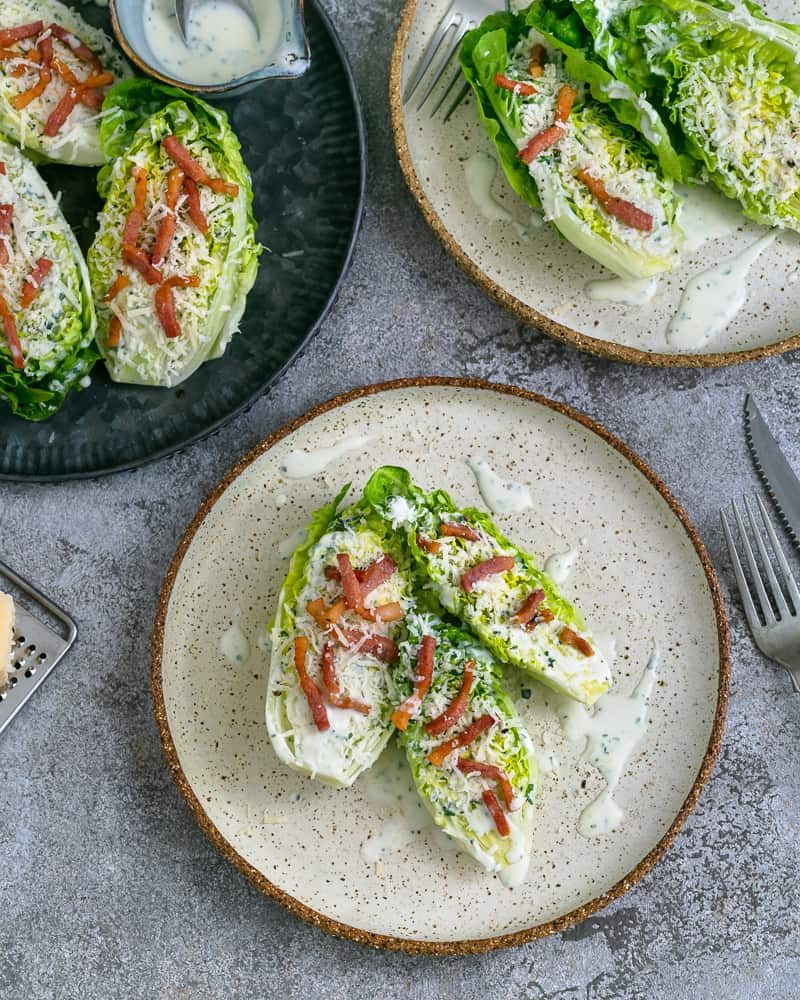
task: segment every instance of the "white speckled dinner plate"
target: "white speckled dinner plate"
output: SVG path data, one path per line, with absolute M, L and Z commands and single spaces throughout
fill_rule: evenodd
M 614 276 L 566 241 L 550 226 L 542 225 L 511 188 L 499 168 L 491 190 L 495 201 L 513 217 L 509 222 L 484 219 L 465 185 L 464 161 L 480 151 L 496 160 L 494 147 L 477 119 L 473 95 L 466 98 L 446 124 L 441 111 L 434 119 L 429 114 L 443 90 L 437 90 L 420 113 L 415 100 L 405 108 L 401 96 L 403 86 L 448 7 L 451 0 L 406 0 L 392 58 L 390 93 L 393 129 L 398 156 L 407 182 L 429 225 L 460 265 L 484 291 L 529 324 L 587 351 L 626 361 L 653 365 L 707 367 L 741 362 L 800 347 L 800 236 L 783 231 L 752 267 L 748 281 L 748 302 L 726 329 L 694 353 L 684 353 L 667 342 L 666 331 L 690 277 L 746 249 L 768 231 L 741 216 L 740 228 L 687 254 L 680 269 L 660 279 L 658 292 L 652 302 L 640 307 L 591 300 L 584 291 L 588 282 Z M 766 0 L 762 5 L 771 16 L 797 21 L 797 7 L 793 0 Z M 526 3 L 511 4 L 515 10 Z
M 518 389 L 464 380 L 418 379 L 359 389 L 322 405 L 274 434 L 237 465 L 204 503 L 181 542 L 164 585 L 153 638 L 153 692 L 161 739 L 174 776 L 202 828 L 222 853 L 268 894 L 317 926 L 365 943 L 411 951 L 462 953 L 518 943 L 576 923 L 631 887 L 662 855 L 699 796 L 721 741 L 730 670 L 726 621 L 715 577 L 702 544 L 677 503 L 643 463 L 604 429 L 571 409 Z M 631 692 L 656 644 L 662 661 L 644 738 L 630 761 L 615 797 L 627 816 L 619 831 L 585 840 L 575 829 L 581 811 L 603 787 L 599 777 L 560 732 L 553 697 L 524 675 L 509 673 L 510 689 L 536 744 L 558 767 L 542 775 L 531 868 L 526 883 L 513 890 L 452 849 L 420 818 L 409 841 L 370 864 L 361 855 L 366 838 L 386 836 L 393 820 L 392 795 L 380 783 L 390 771 L 407 780 L 391 756 L 347 790 L 329 788 L 291 771 L 276 758 L 263 721 L 268 666 L 264 638 L 297 531 L 348 480 L 358 492 L 374 469 L 384 463 L 405 465 L 424 487 L 443 486 L 460 502 L 484 506 L 465 457 L 478 454 L 531 489 L 533 510 L 497 519 L 505 532 L 543 559 L 572 545 L 580 557 L 563 590 L 580 605 L 597 634 L 616 638 L 615 681 L 618 691 Z M 281 468 L 290 452 L 316 449 L 352 435 L 367 435 L 370 441 L 310 478 L 288 480 Z M 250 643 L 249 659 L 233 665 L 222 654 L 220 642 L 236 622 Z

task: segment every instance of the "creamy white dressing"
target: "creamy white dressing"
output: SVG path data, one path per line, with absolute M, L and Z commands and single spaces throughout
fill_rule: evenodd
M 557 584 L 563 584 L 568 578 L 574 566 L 579 554 L 576 549 L 570 548 L 564 552 L 556 553 L 548 557 L 544 565 L 544 572 Z
M 258 0 L 253 4 L 258 20 L 258 28 L 243 10 L 228 0 L 205 0 L 194 5 L 189 22 L 186 42 L 182 37 L 175 13 L 175 0 L 145 0 L 143 15 L 146 41 L 160 67 L 167 75 L 191 84 L 223 84 L 247 75 L 264 67 L 274 58 L 284 32 L 284 18 L 280 0 Z
M 234 613 L 231 626 L 222 634 L 219 644 L 221 653 L 232 665 L 240 665 L 246 662 L 250 656 L 250 642 L 239 624 L 240 612 L 238 608 Z
M 613 796 L 630 758 L 645 732 L 650 699 L 657 676 L 659 657 L 654 651 L 632 694 L 608 693 L 599 699 L 592 714 L 583 706 L 575 702 L 565 705 L 560 714 L 560 722 L 564 733 L 568 740 L 585 743 L 581 756 L 598 770 L 606 784 L 605 789 L 581 812 L 576 830 L 584 837 L 593 837 L 620 827 L 625 814 L 614 800 Z
M 747 280 L 750 269 L 764 250 L 774 241 L 776 233 L 769 232 L 738 254 L 694 276 L 689 282 L 683 293 L 678 309 L 667 328 L 667 340 L 672 347 L 683 351 L 700 350 L 726 327 L 746 303 L 748 291 Z
M 707 242 L 720 240 L 734 233 L 746 223 L 738 203 L 724 196 L 708 185 L 692 187 L 679 187 L 678 191 L 683 199 L 683 206 L 680 223 L 687 237 L 683 247 L 683 253 L 691 253 Z
M 283 558 L 289 558 L 293 553 L 305 540 L 307 536 L 307 529 L 304 527 L 295 530 L 278 544 L 278 553 Z
M 533 500 L 529 490 L 522 484 L 510 479 L 504 479 L 481 457 L 471 457 L 466 459 L 467 464 L 475 476 L 480 493 L 488 508 L 494 513 L 500 515 L 518 513 L 533 506 Z
M 639 307 L 648 303 L 653 299 L 658 289 L 658 279 L 654 277 L 639 279 L 626 279 L 618 278 L 595 280 L 588 282 L 585 287 L 586 294 L 592 301 L 609 301 L 626 305 Z
M 464 172 L 468 192 L 474 203 L 484 218 L 490 221 L 512 221 L 512 214 L 502 206 L 498 204 L 492 195 L 491 190 L 497 174 L 497 163 L 494 157 L 480 150 L 468 158 L 464 163 Z
M 348 452 L 364 447 L 372 439 L 368 436 L 354 434 L 344 438 L 332 446 L 320 448 L 308 451 L 291 451 L 282 466 L 282 472 L 289 478 L 307 478 L 320 474 L 329 464 Z

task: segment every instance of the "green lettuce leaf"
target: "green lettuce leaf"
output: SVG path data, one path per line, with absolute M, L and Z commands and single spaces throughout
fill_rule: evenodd
M 87 378 L 99 356 L 94 346 L 95 317 L 86 265 L 74 235 L 55 200 L 34 166 L 16 147 L 0 138 L 0 159 L 6 170 L 0 177 L 0 203 L 12 205 L 12 229 L 8 264 L 0 268 L 0 293 L 12 311 L 25 362 L 24 370 L 13 366 L 9 347 L 0 327 L 0 396 L 17 416 L 36 421 L 46 419 L 58 411 L 69 392 Z M 41 283 L 39 293 L 25 310 L 21 305 L 22 284 L 31 271 L 31 262 L 41 258 L 49 260 L 52 267 Z
M 798 169 L 800 122 L 800 28 L 771 20 L 750 2 L 700 2 L 696 0 L 645 0 L 635 5 L 594 0 L 575 0 L 573 5 L 594 40 L 595 50 L 611 72 L 639 95 L 646 95 L 669 127 L 672 138 L 698 163 L 698 167 L 723 194 L 739 201 L 745 214 L 758 223 L 800 230 L 800 173 Z
M 531 740 L 502 684 L 500 670 L 493 657 L 468 634 L 433 615 L 410 615 L 407 619 L 408 638 L 401 645 L 401 656 L 394 672 L 399 693 L 403 698 L 412 692 L 417 653 L 423 634 L 436 638 L 433 680 L 419 712 L 399 738 L 409 763 L 416 788 L 436 825 L 490 871 L 498 872 L 501 879 L 511 885 L 520 883 L 527 870 L 531 848 L 538 769 Z M 498 722 L 466 749 L 461 749 L 437 767 L 427 759 L 432 750 L 485 714 L 491 714 Z M 444 733 L 431 736 L 424 727 L 451 704 L 461 688 L 466 662 L 474 662 L 474 679 L 466 710 L 456 724 Z M 462 774 L 455 765 L 461 756 L 500 767 L 512 785 L 515 807 L 509 810 L 495 782 L 480 776 Z M 482 799 L 484 789 L 493 789 L 509 822 L 510 835 L 500 836 Z
M 100 141 L 98 111 L 79 102 L 55 136 L 44 135 L 44 129 L 48 118 L 67 89 L 55 72 L 45 94 L 35 99 L 22 111 L 14 108 L 13 99 L 20 93 L 34 86 L 39 76 L 34 69 L 20 77 L 12 76 L 17 60 L 0 60 L 0 131 L 29 152 L 37 162 L 51 161 L 80 166 L 95 166 L 105 162 Z M 53 22 L 81 39 L 100 59 L 104 71 L 111 72 L 117 81 L 131 76 L 131 68 L 108 36 L 101 30 L 87 23 L 75 9 L 56 0 L 4 0 L 0 5 L 0 30 L 43 20 L 45 27 Z M 54 54 L 69 65 L 80 80 L 92 72 L 63 42 L 54 39 Z M 23 40 L 18 47 L 27 48 L 32 46 L 36 38 Z
M 651 118 L 650 109 L 635 97 L 610 88 L 614 80 L 598 66 L 593 66 L 580 50 L 530 27 L 524 14 L 494 14 L 465 37 L 461 52 L 462 69 L 476 96 L 479 116 L 496 147 L 504 170 L 513 189 L 531 206 L 541 210 L 558 231 L 579 249 L 624 278 L 642 278 L 673 268 L 684 236 L 678 224 L 680 202 L 668 177 L 661 175 L 657 158 L 635 130 L 623 122 L 625 118 L 641 123 L 644 117 Z M 526 167 L 518 154 L 531 137 L 554 122 L 555 95 L 561 84 L 571 84 L 578 92 L 565 137 Z M 610 194 L 632 202 L 653 216 L 654 228 L 649 234 L 622 223 L 606 212 L 575 174 L 585 167 L 602 180 Z M 533 80 L 515 54 L 518 45 L 533 45 L 534 39 L 547 47 L 548 77 Z M 679 171 L 678 162 L 664 130 L 655 119 L 651 133 L 671 177 Z M 497 85 L 497 74 L 535 84 L 538 93 L 527 98 Z M 608 101 L 614 100 L 620 122 L 612 109 L 592 97 L 592 86 Z M 525 119 L 534 110 L 540 123 L 534 129 Z
M 459 509 L 446 492 L 437 489 L 427 494 L 414 484 L 407 470 L 385 466 L 374 473 L 364 490 L 364 498 L 389 525 L 404 532 L 415 568 L 446 610 L 457 617 L 499 659 L 529 672 L 555 690 L 591 706 L 611 685 L 610 668 L 587 630 L 580 612 L 560 593 L 555 583 L 537 566 L 533 557 L 509 541 L 497 528 L 487 514 L 472 508 Z M 513 557 L 513 569 L 492 577 L 489 585 L 478 584 L 469 593 L 461 586 L 462 575 L 473 566 L 497 555 Z M 552 614 L 552 619 L 528 631 L 510 621 L 528 597 L 539 589 L 544 595 L 541 606 Z M 479 535 L 479 541 L 440 537 L 440 526 L 444 521 L 468 525 Z M 590 645 L 592 655 L 587 655 L 561 639 L 566 627 Z M 434 553 L 422 543 L 426 539 L 440 542 L 440 550 Z
M 372 706 L 369 716 L 325 703 L 330 729 L 319 732 L 314 723 L 294 665 L 294 638 L 303 635 L 309 640 L 308 672 L 321 691 L 326 690 L 320 678 L 320 651 L 326 639 L 306 607 L 310 601 L 322 598 L 329 607 L 341 596 L 340 584 L 326 578 L 325 567 L 336 567 L 336 554 L 347 551 L 356 570 L 388 553 L 398 568 L 372 599 L 382 602 L 398 601 L 408 610 L 413 607 L 409 561 L 396 536 L 363 500 L 340 511 L 339 505 L 349 489 L 349 485 L 312 517 L 305 542 L 294 552 L 270 627 L 271 653 L 266 710 L 267 731 L 278 757 L 292 768 L 338 786 L 350 786 L 378 757 L 393 733 L 390 717 L 396 698 L 388 665 L 366 652 L 337 649 L 336 669 L 343 693 Z M 343 628 L 365 629 L 364 621 L 349 611 L 337 623 Z M 394 622 L 383 627 L 392 640 L 399 638 L 403 622 Z
M 87 257 L 98 314 L 98 344 L 114 381 L 173 387 L 188 378 L 204 361 L 221 356 L 238 326 L 257 273 L 260 248 L 256 241 L 251 178 L 241 155 L 240 144 L 224 112 L 177 89 L 136 78 L 113 87 L 105 101 L 101 137 L 109 163 L 98 175 L 98 188 L 105 201 L 96 237 Z M 175 165 L 161 143 L 168 135 L 175 135 L 210 175 L 239 186 L 234 197 L 201 186 L 200 193 L 210 232 L 202 234 L 179 204 L 178 227 L 162 269 L 164 275 L 198 276 L 200 283 L 197 288 L 175 288 L 174 295 L 181 336 L 167 339 L 156 312 L 154 291 L 135 270 L 121 261 L 122 233 L 133 202 L 133 169 L 144 168 L 148 176 L 148 208 L 138 244 L 147 251 L 155 239 L 161 215 L 149 207 L 163 200 L 169 173 Z M 130 279 L 130 284 L 110 305 L 102 300 L 120 272 Z M 122 320 L 120 346 L 109 346 L 110 323 L 115 312 Z

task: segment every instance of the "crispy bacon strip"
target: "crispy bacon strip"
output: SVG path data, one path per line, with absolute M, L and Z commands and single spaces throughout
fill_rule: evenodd
M 308 638 L 301 636 L 294 639 L 294 661 L 302 689 L 306 697 L 315 725 L 319 731 L 326 731 L 330 726 L 326 710 L 319 690 L 307 672 L 305 663 L 308 651 Z
M 501 88 L 526 97 L 531 96 L 537 93 L 536 87 L 529 83 L 522 81 L 512 79 L 499 72 L 494 77 L 494 84 Z
M 363 618 L 368 621 L 377 621 L 390 622 L 399 620 L 404 617 L 404 612 L 402 606 L 397 602 L 390 602 L 370 609 L 364 607 L 357 609 L 357 613 Z
M 134 182 L 134 204 L 127 217 L 122 236 L 122 243 L 135 246 L 144 220 L 147 191 L 147 172 L 142 166 L 133 166 L 132 175 Z
M 615 217 L 625 224 L 641 231 L 648 232 L 652 231 L 654 222 L 652 215 L 639 209 L 629 201 L 613 197 L 608 193 L 602 180 L 591 175 L 587 169 L 583 168 L 577 172 L 578 179 L 587 187 L 608 214 Z
M 452 522 L 445 522 L 440 524 L 439 529 L 440 536 L 447 537 L 457 537 L 472 541 L 479 541 L 480 537 L 468 524 L 464 524 Z
M 37 46 L 41 61 L 39 69 L 37 82 L 31 88 L 16 95 L 10 101 L 16 110 L 22 110 L 44 93 L 52 78 L 51 64 L 53 56 L 53 46 L 51 37 L 47 37 L 38 41 Z
M 490 780 L 494 780 L 500 785 L 505 803 L 508 809 L 512 811 L 514 804 L 514 797 L 513 788 L 509 779 L 505 773 L 499 766 L 468 758 L 461 758 L 458 762 L 457 767 L 463 774 L 478 774 Z
M 349 609 L 354 610 L 363 608 L 363 597 L 361 588 L 352 566 L 348 553 L 340 553 L 336 556 L 345 599 Z
M 78 58 L 92 66 L 98 75 L 103 73 L 103 67 L 100 59 L 95 52 L 77 37 L 62 27 L 52 22 L 49 26 L 49 30 L 53 36 L 57 38 L 69 47 L 75 54 Z
M 523 627 L 527 631 L 531 632 L 539 625 L 553 621 L 555 617 L 554 613 L 548 608 L 540 608 L 535 614 L 533 618 L 528 621 Z
M 6 238 L 10 236 L 13 213 L 13 205 L 9 204 L 0 204 L 0 266 L 5 266 L 9 260 L 9 250 L 8 243 Z
M 559 142 L 566 132 L 561 124 L 555 124 L 544 129 L 531 139 L 519 154 L 520 159 L 526 164 L 530 164 L 544 151 Z
M 519 625 L 525 625 L 535 616 L 546 595 L 543 589 L 537 588 L 529 595 L 512 618 L 512 622 Z
M 532 48 L 530 54 L 528 68 L 529 75 L 534 78 L 540 78 L 544 73 L 544 66 L 546 59 L 546 48 L 541 44 L 535 44 Z
M 416 537 L 416 541 L 419 548 L 433 555 L 437 555 L 441 550 L 441 543 L 437 541 L 427 538 L 418 533 Z
M 329 608 L 325 604 L 324 600 L 318 598 L 307 603 L 306 610 L 312 616 L 319 627 L 324 631 L 339 620 L 346 609 L 346 601 L 342 598 Z
M 490 576 L 509 571 L 514 568 L 515 561 L 513 556 L 494 556 L 473 566 L 461 575 L 461 585 L 463 590 L 468 593 L 472 591 L 476 583 Z
M 458 693 L 448 707 L 438 716 L 427 723 L 425 727 L 426 731 L 429 735 L 441 735 L 454 725 L 462 717 L 468 706 L 470 693 L 473 685 L 475 662 L 472 660 L 465 662 L 461 686 Z
M 80 101 L 80 88 L 70 87 L 63 96 L 55 108 L 48 117 L 43 130 L 43 134 L 49 137 L 56 136 L 65 123 L 69 116 Z
M 575 100 L 577 96 L 577 91 L 566 83 L 560 89 L 557 95 L 555 117 L 557 122 L 566 123 L 570 114 Z
M 494 725 L 496 721 L 494 717 L 487 713 L 474 721 L 458 735 L 434 748 L 428 755 L 429 762 L 439 767 L 449 755 L 455 751 L 471 744 L 475 739 Z
M 4 162 L 0 161 L 0 175 L 6 175 L 6 170 Z
M 417 715 L 424 697 L 430 687 L 433 675 L 436 640 L 431 636 L 425 635 L 422 639 L 417 656 L 417 667 L 412 694 L 405 699 L 393 712 L 391 719 L 396 728 L 405 731 L 413 717 Z
M 232 197 L 238 196 L 239 190 L 237 185 L 226 182 L 220 178 L 211 178 L 202 165 L 193 157 L 185 146 L 173 135 L 169 135 L 162 141 L 162 145 L 172 159 L 183 169 L 187 176 L 197 183 L 210 187 L 216 193 L 223 194 Z
M 52 67 L 68 86 L 78 89 L 80 102 L 89 107 L 96 109 L 101 107 L 104 99 L 103 94 L 99 93 L 99 89 L 113 83 L 113 75 L 108 72 L 92 76 L 82 81 L 77 78 L 70 68 L 61 60 L 56 57 L 52 59 Z
M 4 297 L 0 293 L 0 316 L 2 316 L 5 336 L 11 354 L 12 362 L 15 368 L 24 370 L 25 364 L 13 314 Z
M 120 273 L 117 276 L 102 300 L 105 303 L 110 302 L 126 288 L 130 285 L 130 279 L 127 275 Z
M 52 268 L 54 262 L 44 257 L 40 257 L 37 261 L 31 273 L 24 279 L 21 300 L 22 309 L 28 308 L 38 295 L 43 281 Z
M 166 279 L 157 290 L 155 294 L 155 305 L 157 315 L 167 338 L 172 339 L 179 337 L 182 332 L 175 313 L 175 304 L 172 288 L 177 287 L 200 287 L 200 277 L 195 275 L 187 277 L 177 275 Z
M 381 557 L 366 567 L 359 580 L 362 597 L 366 596 L 381 585 L 393 575 L 397 568 L 395 561 L 388 555 L 384 553 Z
M 184 179 L 184 187 L 187 197 L 187 207 L 189 215 L 199 232 L 205 236 L 208 232 L 209 228 L 208 223 L 202 210 L 199 191 L 197 184 L 192 178 L 186 176 Z
M 152 262 L 154 266 L 159 266 L 164 260 L 170 248 L 176 228 L 177 222 L 176 206 L 183 186 L 184 173 L 178 166 L 170 171 L 167 182 L 166 203 L 167 211 L 161 221 L 152 254 Z
M 108 347 L 113 348 L 118 347 L 121 341 L 122 325 L 118 316 L 112 315 L 110 322 L 107 338 L 107 343 Z
M 0 47 L 5 48 L 14 44 L 20 40 L 36 36 L 42 32 L 44 26 L 42 19 L 13 28 L 0 30 Z
M 585 656 L 590 657 L 594 655 L 594 651 L 591 645 L 581 636 L 569 627 L 565 626 L 559 631 L 559 638 L 562 643 L 569 645 L 576 649 Z
M 365 633 L 355 629 L 344 628 L 334 625 L 331 629 L 332 638 L 345 647 L 358 646 L 359 650 L 372 655 L 385 662 L 394 663 L 399 659 L 399 650 L 395 642 L 385 636 Z
M 144 278 L 147 283 L 151 285 L 157 285 L 161 283 L 163 276 L 161 272 L 153 266 L 147 254 L 142 250 L 128 243 L 124 243 L 122 249 L 122 254 L 123 260 L 138 271 Z
M 483 801 L 491 815 L 498 833 L 503 837 L 508 837 L 510 834 L 510 829 L 507 818 L 493 790 L 485 789 L 482 795 Z
M 338 708 L 349 709 L 368 715 L 372 709 L 369 705 L 342 694 L 335 668 L 335 648 L 330 642 L 326 642 L 323 648 L 321 664 L 323 679 L 331 704 Z

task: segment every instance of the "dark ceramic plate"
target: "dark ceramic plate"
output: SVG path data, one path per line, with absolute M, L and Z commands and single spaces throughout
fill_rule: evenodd
M 335 297 L 348 264 L 361 217 L 365 169 L 364 127 L 358 97 L 347 60 L 327 15 L 314 3 L 305 10 L 313 63 L 308 73 L 298 80 L 268 82 L 240 98 L 221 103 L 230 117 L 253 177 L 259 241 L 267 246 L 239 333 L 221 359 L 208 363 L 175 390 L 119 385 L 110 381 L 101 362 L 96 366 L 89 389 L 71 394 L 60 413 L 41 424 L 28 423 L 0 408 L 0 479 L 53 480 L 96 476 L 137 466 L 182 448 L 217 429 L 267 389 L 314 334 Z M 62 191 L 62 206 L 85 250 L 90 245 L 100 204 L 94 189 L 95 170 L 50 166 L 41 170 L 53 192 Z M 86 5 L 81 13 L 110 31 L 106 12 Z

